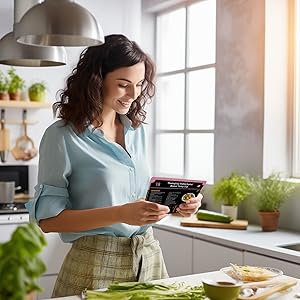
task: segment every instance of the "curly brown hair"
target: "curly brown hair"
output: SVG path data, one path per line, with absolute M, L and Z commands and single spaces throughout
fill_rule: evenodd
M 53 113 L 68 123 L 72 123 L 80 134 L 91 124 L 100 127 L 103 123 L 101 116 L 103 109 L 102 91 L 103 81 L 105 77 L 108 73 L 120 68 L 132 66 L 143 61 L 145 65 L 145 79 L 142 86 L 142 90 L 140 95 L 132 104 L 127 116 L 132 122 L 132 126 L 135 128 L 139 127 L 144 121 L 146 117 L 146 112 L 144 109 L 148 99 L 153 98 L 155 91 L 155 87 L 153 82 L 155 74 L 155 68 L 154 64 L 148 55 L 142 51 L 138 45 L 123 35 L 114 34 L 105 37 L 105 43 L 102 45 L 89 47 L 82 51 L 78 63 L 67 80 L 67 84 L 66 88 L 60 91 L 60 101 L 53 103 Z

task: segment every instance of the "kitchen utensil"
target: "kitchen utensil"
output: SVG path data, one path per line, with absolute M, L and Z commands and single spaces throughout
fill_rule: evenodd
M 297 279 L 291 278 L 287 279 L 285 279 L 281 281 L 279 281 L 271 287 L 269 288 L 267 288 L 263 291 L 259 293 L 254 293 L 254 295 L 250 296 L 251 297 L 247 296 L 240 295 L 238 298 L 240 300 L 263 300 L 272 295 L 276 293 L 287 289 L 297 284 Z
M 206 296 L 207 296 L 212 300 L 236 300 L 240 292 L 242 284 L 242 282 L 236 281 L 218 281 L 211 279 L 202 279 L 203 286 Z
M 0 202 L 1 204 L 5 203 L 13 203 L 15 199 L 15 191 L 20 190 L 21 188 L 21 186 L 19 186 L 15 187 L 15 181 L 6 181 L 8 182 L 1 181 L 0 184 Z
M 182 226 L 191 227 L 200 227 L 215 228 L 232 229 L 236 229 L 243 230 L 247 229 L 248 224 L 248 220 L 235 220 L 229 223 L 225 223 L 208 221 L 198 220 L 195 215 L 191 217 L 182 219 L 181 224 Z
M 3 109 L 1 109 L 1 113 L 0 124 L 1 122 L 0 131 L 0 156 L 1 162 L 6 162 L 10 146 L 10 136 L 9 129 L 5 128 L 5 110 Z
M 29 137 L 27 133 L 27 129 L 26 112 L 23 112 L 23 120 L 22 124 L 24 132 L 24 134 L 17 139 L 15 147 L 11 150 L 12 154 L 16 160 L 22 160 L 26 161 L 31 159 L 36 156 L 38 151 L 35 147 L 33 140 Z
M 15 182 L 13 181 L 10 181 L 6 182 L 0 182 L 0 203 L 11 203 L 14 201 L 15 191 Z

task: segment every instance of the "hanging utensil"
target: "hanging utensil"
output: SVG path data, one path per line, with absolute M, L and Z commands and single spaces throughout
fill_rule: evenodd
M 19 137 L 16 141 L 16 145 L 15 146 L 11 151 L 13 155 L 16 160 L 22 160 L 26 161 L 31 159 L 36 156 L 38 151 L 35 147 L 33 140 L 28 136 L 27 131 L 27 111 L 23 109 L 23 118 L 22 123 L 23 131 L 24 131 L 23 135 Z
M 5 128 L 5 110 L 3 109 L 1 109 L 1 117 L 0 121 L 1 125 L 0 128 L 0 156 L 1 162 L 6 162 L 10 146 L 10 133 L 8 128 Z

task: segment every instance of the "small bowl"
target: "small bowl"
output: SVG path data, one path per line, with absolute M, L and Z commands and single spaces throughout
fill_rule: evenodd
M 243 283 L 239 281 L 214 280 L 212 279 L 203 279 L 202 281 L 204 290 L 207 297 L 212 300 L 236 300 L 238 297 Z

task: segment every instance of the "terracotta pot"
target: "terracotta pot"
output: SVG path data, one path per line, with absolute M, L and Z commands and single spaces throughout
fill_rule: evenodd
M 9 96 L 8 92 L 0 92 L 0 100 L 9 100 Z
M 36 292 L 34 291 L 29 294 L 27 294 L 25 300 L 35 300 L 36 298 Z
M 279 211 L 269 212 L 261 212 L 261 211 L 259 212 L 260 222 L 261 226 L 263 231 L 268 231 L 268 232 L 272 231 L 276 231 L 278 227 L 278 225 L 280 213 Z
M 10 100 L 14 100 L 18 101 L 21 100 L 21 93 L 22 92 L 18 91 L 14 93 L 9 93 L 10 99 Z

